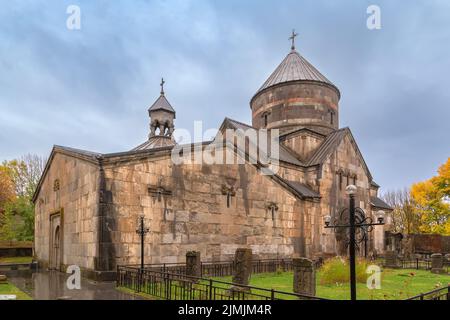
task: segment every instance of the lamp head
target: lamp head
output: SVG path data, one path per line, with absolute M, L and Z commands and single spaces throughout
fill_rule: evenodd
M 324 218 L 324 222 L 327 227 L 330 225 L 331 221 L 331 217 L 330 215 L 326 215 Z
M 357 189 L 358 188 L 354 185 L 348 185 L 346 188 L 346 193 L 349 195 L 354 195 L 356 193 Z
M 377 219 L 379 223 L 383 223 L 385 215 L 385 212 L 383 210 L 379 210 L 376 215 L 377 217 Z

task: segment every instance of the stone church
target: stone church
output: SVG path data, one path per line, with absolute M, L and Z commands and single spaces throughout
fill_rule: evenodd
M 136 231 L 139 216 L 143 215 L 149 231 L 145 239 L 145 263 L 168 263 L 185 262 L 186 251 L 200 251 L 203 261 L 231 260 L 238 247 L 251 248 L 256 258 L 288 258 L 296 255 L 314 258 L 345 254 L 345 236 L 325 227 L 323 220 L 326 215 L 337 216 L 340 210 L 348 205 L 348 197 L 345 192 L 346 185 L 353 184 L 357 186 L 356 204 L 369 216 L 374 216 L 379 209 L 390 210 L 389 206 L 377 196 L 378 188 L 349 128 L 339 128 L 339 89 L 296 51 L 293 40 L 291 50 L 250 100 L 252 126 L 225 117 L 219 132 L 229 129 L 279 129 L 279 156 L 278 169 L 274 175 L 262 175 L 260 163 L 209 164 L 187 161 L 181 164 L 172 163 L 171 152 L 177 145 L 173 137 L 176 111 L 167 98 L 162 81 L 160 96 L 148 110 L 150 118 L 150 131 L 148 140 L 131 150 L 117 153 L 104 154 L 54 145 L 33 199 L 35 206 L 35 235 L 34 254 L 41 267 L 63 271 L 70 265 L 78 265 L 86 277 L 105 279 L 113 277 L 116 265 L 140 263 L 140 239 Z M 370 251 L 383 252 L 385 226 L 377 226 L 358 253 L 362 255 Z M 223 144 L 227 152 L 239 153 L 238 146 Z M 192 148 L 207 148 L 212 142 L 192 143 Z

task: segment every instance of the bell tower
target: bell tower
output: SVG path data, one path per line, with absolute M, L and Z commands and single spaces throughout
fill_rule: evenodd
M 150 125 L 150 130 L 149 139 L 153 137 L 164 137 L 171 138 L 174 130 L 174 120 L 176 115 L 175 111 L 168 101 L 165 96 L 164 87 L 165 82 L 162 77 L 160 86 L 161 88 L 160 96 L 155 102 L 148 110 L 149 116 L 151 118 Z
M 164 87 L 165 81 L 161 78 L 161 90 L 159 98 L 154 102 L 148 110 L 148 112 L 150 119 L 150 132 L 148 136 L 148 140 L 136 147 L 132 149 L 134 151 L 151 149 L 165 147 L 173 147 L 176 143 L 173 136 L 174 128 L 175 111 L 165 96 Z

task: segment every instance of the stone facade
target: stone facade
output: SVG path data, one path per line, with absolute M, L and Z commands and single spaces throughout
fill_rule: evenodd
M 234 164 L 209 164 L 196 162 L 195 157 L 186 155 L 182 164 L 175 164 L 170 157 L 174 144 L 172 135 L 175 112 L 161 90 L 161 95 L 149 110 L 149 115 L 160 122 L 151 125 L 149 140 L 130 151 L 111 154 L 101 154 L 64 147 L 54 147 L 34 198 L 36 205 L 35 254 L 42 266 L 60 270 L 71 264 L 79 265 L 88 276 L 103 278 L 112 276 L 117 264 L 138 264 L 140 259 L 140 242 L 136 230 L 139 215 L 143 214 L 150 230 L 145 239 L 145 263 L 185 263 L 186 252 L 198 251 L 204 261 L 232 260 L 237 248 L 251 249 L 255 258 L 289 258 L 295 256 L 314 258 L 346 253 L 343 236 L 324 228 L 323 217 L 331 213 L 335 215 L 349 204 L 344 188 L 351 183 L 357 186 L 356 204 L 372 217 L 383 203 L 377 196 L 378 189 L 351 133 L 348 128 L 338 129 L 338 103 L 340 95 L 339 90 L 296 54 L 291 52 L 285 63 L 301 63 L 312 70 L 307 75 L 270 76 L 271 84 L 258 92 L 251 101 L 254 128 L 227 118 L 220 128 L 245 129 L 274 128 L 282 131 L 280 159 L 274 175 L 263 175 L 261 164 L 244 161 Z M 360 256 L 370 250 L 382 253 L 384 246 L 384 227 L 376 227 Z M 245 153 L 237 144 L 224 145 L 222 151 L 234 154 Z M 205 149 L 209 143 L 203 143 L 191 147 Z M 275 81 L 295 77 L 284 83 Z M 314 73 L 314 80 L 304 77 Z M 300 70 L 287 66 L 284 70 Z
M 68 153 L 60 152 L 53 154 L 50 160 L 52 164 L 41 181 L 39 196 L 35 202 L 35 255 L 44 267 L 63 270 L 68 265 L 75 264 L 86 270 L 95 270 L 95 265 L 94 261 L 98 254 L 98 222 L 97 215 L 99 208 L 99 169 L 96 164 Z

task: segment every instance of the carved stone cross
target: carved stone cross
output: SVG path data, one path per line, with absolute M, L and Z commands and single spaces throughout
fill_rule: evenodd
M 227 208 L 229 208 L 231 203 L 231 198 L 233 195 L 234 197 L 236 193 L 234 188 L 232 185 L 231 187 L 224 185 L 222 185 L 222 194 L 227 196 Z
M 275 212 L 279 209 L 277 204 L 274 202 L 270 202 L 267 207 L 270 211 L 271 209 L 272 219 L 273 220 L 275 220 Z
M 161 201 L 162 197 L 162 195 L 172 195 L 172 191 L 167 189 L 162 186 L 162 179 L 160 178 L 158 182 L 158 185 L 154 186 L 149 186 L 148 188 L 148 192 L 155 197 L 157 197 L 159 203 Z
M 154 186 L 149 185 L 151 186 L 148 187 L 148 191 L 152 196 L 157 198 L 158 202 L 161 202 L 163 196 L 172 196 L 172 191 L 165 188 L 162 184 L 162 178 L 160 178 L 158 182 L 158 185 Z M 164 208 L 163 210 L 164 220 L 166 220 L 166 216 L 169 212 L 169 209 L 167 209 L 167 202 L 165 197 L 164 198 Z

